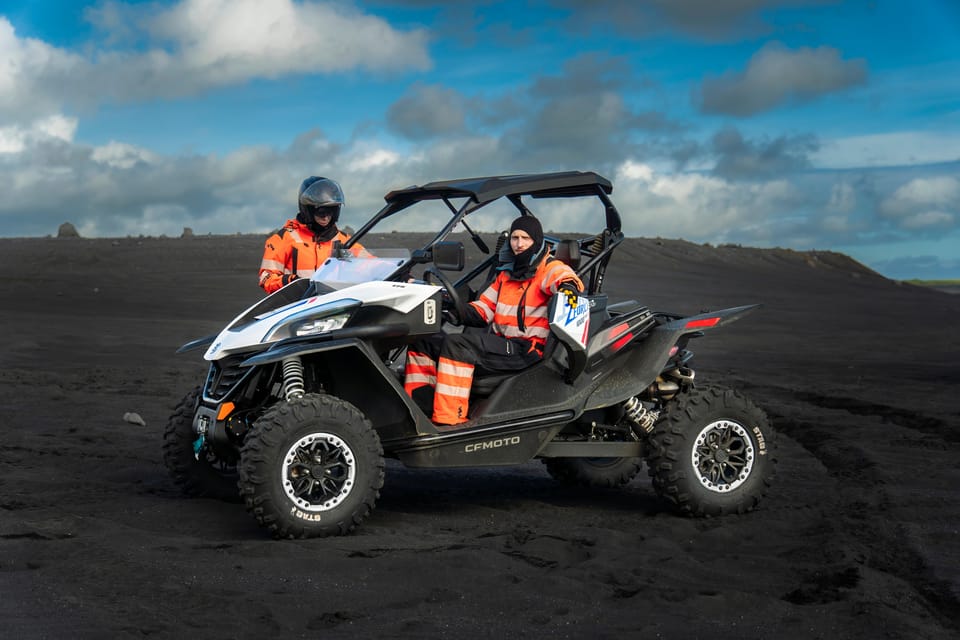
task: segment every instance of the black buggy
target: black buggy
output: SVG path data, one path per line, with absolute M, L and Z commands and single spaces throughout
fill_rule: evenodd
M 589 171 L 448 180 L 392 191 L 385 196 L 386 204 L 308 280 L 296 280 L 241 313 L 221 333 L 184 344 L 180 352 L 203 348 L 210 367 L 205 380 L 179 403 L 165 430 L 164 461 L 177 485 L 188 494 L 241 499 L 255 519 L 277 537 L 310 537 L 349 533 L 372 512 L 384 480 L 384 457 L 396 458 L 408 467 L 458 467 L 520 464 L 538 457 L 558 482 L 612 488 L 632 481 L 646 461 L 655 492 L 686 515 L 715 515 L 752 510 L 764 494 L 775 472 L 774 435 L 763 411 L 738 392 L 695 379 L 688 342 L 755 309 L 755 304 L 686 317 L 651 310 L 636 300 L 610 302 L 602 291 L 606 267 L 624 237 L 609 180 Z M 411 342 L 438 331 L 457 331 L 467 300 L 493 278 L 507 233 L 500 234 L 492 252 L 467 219 L 492 203 L 506 201 L 526 216 L 536 200 L 575 198 L 595 202 L 597 234 L 569 239 L 545 234 L 553 255 L 573 267 L 587 288 L 573 308 L 559 295 L 551 306 L 551 332 L 542 361 L 520 372 L 477 378 L 472 388 L 469 421 L 454 428 L 436 426 L 403 390 L 403 355 Z M 348 248 L 417 205 L 432 205 L 439 229 L 427 245 L 411 251 L 376 250 L 376 258 L 354 258 Z M 485 257 L 467 266 L 464 245 L 448 237 L 462 227 Z

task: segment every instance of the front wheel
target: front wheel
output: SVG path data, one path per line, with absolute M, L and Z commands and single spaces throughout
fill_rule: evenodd
M 677 397 L 650 436 L 651 444 L 648 460 L 649 472 L 656 492 L 675 506 L 681 512 L 689 515 L 710 516 L 751 511 L 766 492 L 775 474 L 775 447 L 774 434 L 763 411 L 738 392 L 717 387 L 701 389 L 694 389 Z
M 373 509 L 384 479 L 384 464 L 382 446 L 370 422 L 351 404 L 332 396 L 309 394 L 288 402 L 279 402 L 258 420 L 246 438 L 241 454 L 239 486 L 247 509 L 276 538 L 306 538 L 348 534 L 365 519 Z

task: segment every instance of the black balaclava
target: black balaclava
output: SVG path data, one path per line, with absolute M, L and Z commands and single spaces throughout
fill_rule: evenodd
M 338 210 L 331 216 L 331 220 L 326 227 L 320 226 L 311 215 L 309 223 L 306 224 L 314 234 L 317 240 L 327 242 L 336 236 L 339 230 L 336 222 L 339 217 L 339 206 L 334 207 Z
M 542 226 L 538 219 L 531 215 L 521 215 L 512 222 L 510 229 L 510 236 L 516 230 L 523 230 L 530 236 L 533 241 L 530 247 L 519 254 L 513 254 L 508 237 L 502 252 L 504 265 L 499 269 L 510 271 L 512 278 L 522 280 L 532 277 L 545 250 Z

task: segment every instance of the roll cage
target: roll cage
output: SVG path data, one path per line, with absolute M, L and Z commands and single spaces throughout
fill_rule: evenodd
M 506 198 L 523 215 L 533 215 L 524 199 L 538 199 L 584 197 L 597 197 L 604 208 L 604 227 L 597 234 L 577 239 L 565 239 L 545 234 L 545 239 L 551 246 L 551 251 L 570 265 L 584 282 L 587 294 L 600 293 L 606 268 L 613 251 L 623 240 L 620 214 L 608 196 L 614 190 L 610 181 L 594 172 L 565 172 L 494 176 L 438 181 L 391 191 L 385 195 L 385 206 L 358 230 L 346 243 L 342 249 L 347 250 L 383 221 L 422 201 L 441 199 L 452 215 L 438 233 L 421 249 L 413 251 L 410 258 L 396 270 L 390 279 L 405 279 L 414 265 L 431 263 L 434 258 L 433 247 L 445 240 L 458 224 L 462 224 L 480 250 L 489 256 L 457 280 L 456 286 L 466 284 L 485 272 L 490 272 L 499 262 L 499 252 L 506 237 L 505 231 L 498 238 L 495 250 L 491 253 L 484 240 L 467 225 L 466 217 L 499 199 Z

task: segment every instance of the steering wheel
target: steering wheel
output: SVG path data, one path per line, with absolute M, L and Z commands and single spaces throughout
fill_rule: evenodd
M 456 325 L 461 325 L 466 315 L 466 306 L 462 298 L 450 281 L 440 270 L 433 267 L 429 267 L 424 272 L 424 280 L 432 285 L 431 276 L 435 276 L 444 289 L 443 293 L 444 301 L 450 303 L 444 306 L 444 311 L 450 316 L 447 320 Z

